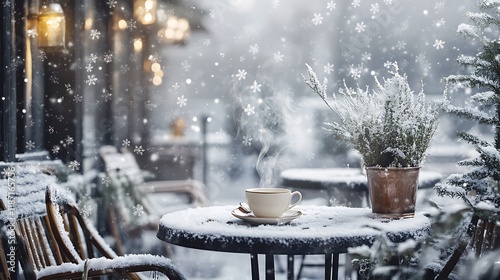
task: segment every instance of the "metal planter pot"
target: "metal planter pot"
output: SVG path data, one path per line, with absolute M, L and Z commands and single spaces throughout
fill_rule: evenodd
M 368 184 L 370 201 L 373 213 L 380 214 L 390 218 L 413 217 L 415 212 L 416 196 L 420 167 L 400 168 L 396 168 L 366 167 L 366 172 Z

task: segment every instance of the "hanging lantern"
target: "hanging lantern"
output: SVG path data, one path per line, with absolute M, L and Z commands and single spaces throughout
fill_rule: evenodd
M 136 19 L 144 25 L 148 25 L 153 24 L 156 20 L 156 15 L 157 1 L 155 0 L 137 0 L 135 1 L 134 2 L 134 15 Z
M 61 6 L 59 3 L 52 3 L 41 6 L 38 16 L 38 48 L 48 48 L 59 47 L 64 48 L 65 46 L 66 27 L 65 16 Z

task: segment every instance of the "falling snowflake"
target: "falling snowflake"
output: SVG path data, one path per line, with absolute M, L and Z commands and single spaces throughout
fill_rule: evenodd
M 15 169 L 12 165 L 11 167 L 4 168 L 2 172 L 1 173 L 2 177 L 5 178 L 10 178 L 14 176 L 15 176 Z
M 224 182 L 227 180 L 226 177 L 226 173 L 224 171 L 220 170 L 216 171 L 214 175 L 215 175 L 215 176 L 219 181 Z
M 360 6 L 360 2 L 362 1 L 358 0 L 353 0 L 351 4 L 352 6 L 356 8 Z
M 143 147 L 142 146 L 142 145 L 138 146 L 135 146 L 134 151 L 134 153 L 141 155 L 143 155 L 144 151 L 145 151 Z
M 128 139 L 124 139 L 122 142 L 122 146 L 125 147 L 129 147 L 131 143 L 132 142 Z
M 104 55 L 104 59 L 103 57 L 104 62 L 109 63 L 111 63 L 113 59 L 113 55 L 112 53 L 108 53 Z
M 255 107 L 254 107 L 249 104 L 248 103 L 247 107 L 244 108 L 244 113 L 248 114 L 246 115 L 249 116 L 253 114 L 255 114 Z
M 357 23 L 355 29 L 358 33 L 360 33 L 364 31 L 365 31 L 366 27 L 367 26 L 363 23 L 365 22 L 360 22 L 362 23 Z
M 354 79 L 359 79 L 361 76 L 362 71 L 362 67 L 361 66 L 357 66 L 351 65 L 349 68 L 349 75 Z
M 86 72 L 92 72 L 93 68 L 92 64 L 90 63 L 84 68 L 86 68 Z
M 157 107 L 156 104 L 153 103 L 149 100 L 148 99 L 145 103 L 145 108 L 150 111 L 151 111 L 155 108 Z
M 34 29 L 28 29 L 26 33 L 28 37 L 33 38 L 37 37 L 38 35 L 37 31 Z
M 154 54 L 149 55 L 148 60 L 152 62 L 153 63 L 159 63 L 161 62 L 161 58 L 159 54 L 158 53 L 154 53 Z
M 255 80 L 250 88 L 253 92 L 253 93 L 260 92 L 261 90 L 261 84 L 258 84 L 256 80 Z
M 176 104 L 180 106 L 178 107 L 181 107 L 182 109 L 182 107 L 187 105 L 187 100 L 184 96 L 183 94 L 182 96 L 178 97 L 177 96 L 177 100 Z
M 442 10 L 443 9 L 445 4 L 443 3 L 445 2 L 437 2 L 435 5 L 435 10 L 438 11 Z
M 211 40 L 210 39 L 206 39 L 204 40 L 203 41 L 203 45 L 208 46 L 211 44 Z
M 101 182 L 104 186 L 109 187 L 110 183 L 111 185 L 111 180 L 110 178 L 106 176 L 107 177 L 102 177 L 101 180 Z
M 92 213 L 92 206 L 88 205 L 90 204 L 85 204 L 85 206 L 84 204 L 82 208 L 81 206 L 81 211 L 82 215 L 86 218 L 90 217 Z
M 246 146 L 251 146 L 252 140 L 253 139 L 248 136 L 243 136 L 243 139 L 242 144 Z
M 71 144 L 75 141 L 74 140 L 71 136 L 67 135 L 66 139 L 64 140 L 68 146 L 69 145 Z
M 96 63 L 98 58 L 98 56 L 94 53 L 92 53 L 89 58 L 90 62 L 92 63 Z
M 435 22 L 435 26 L 439 28 L 440 27 L 441 27 L 445 25 L 445 20 L 442 18 L 440 19 Z
M 393 1 L 394 0 L 384 0 L 383 2 L 387 5 L 391 5 Z
M 249 51 L 252 55 L 256 55 L 259 51 L 259 47 L 258 44 L 253 44 L 255 45 L 251 45 Z
M 366 52 L 362 54 L 362 60 L 365 61 L 370 61 L 371 59 L 371 53 Z
M 186 61 L 188 60 L 184 60 L 181 64 L 182 68 L 186 71 L 189 71 L 191 67 L 191 65 Z
M 117 1 L 115 0 L 109 0 L 105 3 L 110 7 L 108 8 L 113 8 L 117 5 Z
M 380 9 L 380 7 L 378 3 L 374 3 L 376 4 L 371 4 L 370 12 L 374 15 L 378 13 L 379 13 Z
M 328 64 L 324 66 L 324 71 L 325 73 L 330 74 L 333 70 L 334 65 L 333 64 L 327 63 Z
M 131 19 L 132 20 L 127 21 L 127 25 L 130 31 L 132 31 L 137 28 L 137 22 L 135 20 Z
M 173 84 L 172 87 L 173 88 L 175 89 L 173 90 L 177 90 L 181 87 L 180 86 L 177 82 Z
M 52 149 L 52 153 L 54 154 L 58 154 L 60 150 L 60 147 L 56 145 L 54 145 Z
M 10 0 L 6 0 L 5 2 L 4 0 L 3 6 L 6 7 L 10 7 L 11 5 L 11 4 Z
M 47 58 L 47 54 L 43 51 L 40 50 L 38 57 L 41 61 L 45 61 Z
M 68 83 L 64 85 L 66 89 L 66 92 L 71 93 L 72 91 L 72 87 L 70 83 Z
M 144 207 L 141 205 L 138 204 L 133 206 L 133 214 L 136 216 L 142 216 L 144 213 Z
M 59 78 L 55 76 L 50 76 L 49 79 L 53 84 L 59 84 Z
M 126 73 L 130 70 L 130 66 L 129 68 L 128 64 L 124 64 L 120 66 L 120 69 L 121 73 L 125 74 Z
M 86 84 L 91 85 L 95 85 L 98 79 L 97 78 L 94 74 L 90 75 L 89 76 L 88 74 L 87 79 L 85 82 Z
M 26 148 L 29 150 L 31 150 L 35 148 L 35 142 L 31 141 L 33 140 L 28 140 L 30 141 L 26 142 Z
M 284 55 L 280 53 L 282 52 L 278 51 L 277 53 L 274 53 L 274 58 L 275 62 L 282 62 L 283 60 Z
M 331 11 L 334 11 L 332 10 L 336 9 L 336 3 L 333 2 L 335 1 L 331 1 L 327 3 L 327 9 Z
M 238 79 L 239 80 L 245 79 L 246 77 L 247 72 L 243 69 L 238 69 L 238 74 L 236 74 L 236 76 Z
M 441 40 L 436 39 L 434 45 L 433 43 L 433 47 L 434 47 L 439 50 L 439 49 L 443 49 L 444 47 L 445 42 Z
M 317 26 L 318 25 L 322 24 L 323 17 L 322 17 L 320 13 L 316 14 L 315 12 L 314 17 L 311 21 L 313 22 L 313 24 Z
M 417 62 L 423 63 L 427 61 L 425 54 L 420 54 L 415 57 L 415 62 L 416 62 L 419 63 Z
M 49 134 L 53 134 L 55 130 L 54 131 L 54 127 L 50 126 L 49 126 L 48 130 Z
M 96 29 L 94 29 L 90 31 L 90 38 L 93 40 L 99 39 L 101 34 L 101 32 Z
M 75 161 L 71 161 L 68 166 L 72 171 L 76 171 L 79 170 L 80 167 L 80 163 L 78 161 L 74 160 Z
M 402 41 L 398 41 L 396 44 L 396 48 L 399 50 L 401 50 L 405 49 L 406 45 L 406 42 Z
M 79 95 L 75 95 L 73 99 L 73 101 L 77 102 L 81 102 L 83 100 L 83 96 Z
M 103 92 L 102 97 L 104 98 L 105 102 L 107 102 L 112 99 L 112 95 L 108 90 L 104 89 L 102 90 Z

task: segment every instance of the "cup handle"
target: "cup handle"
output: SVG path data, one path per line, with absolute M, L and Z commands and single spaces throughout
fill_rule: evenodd
M 287 210 L 291 209 L 292 208 L 300 203 L 302 199 L 302 195 L 299 191 L 295 191 L 291 193 L 290 198 L 290 203 L 295 195 L 299 196 L 298 197 L 298 200 L 294 203 L 290 205 L 289 206 Z

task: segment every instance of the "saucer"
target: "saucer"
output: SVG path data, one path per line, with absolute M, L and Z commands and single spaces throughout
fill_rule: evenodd
M 233 216 L 240 219 L 253 224 L 283 224 L 288 223 L 293 220 L 300 217 L 303 214 L 299 211 L 289 210 L 286 212 L 281 216 L 277 218 L 273 218 L 257 217 L 252 213 L 245 213 L 240 210 L 236 207 L 231 213 Z

